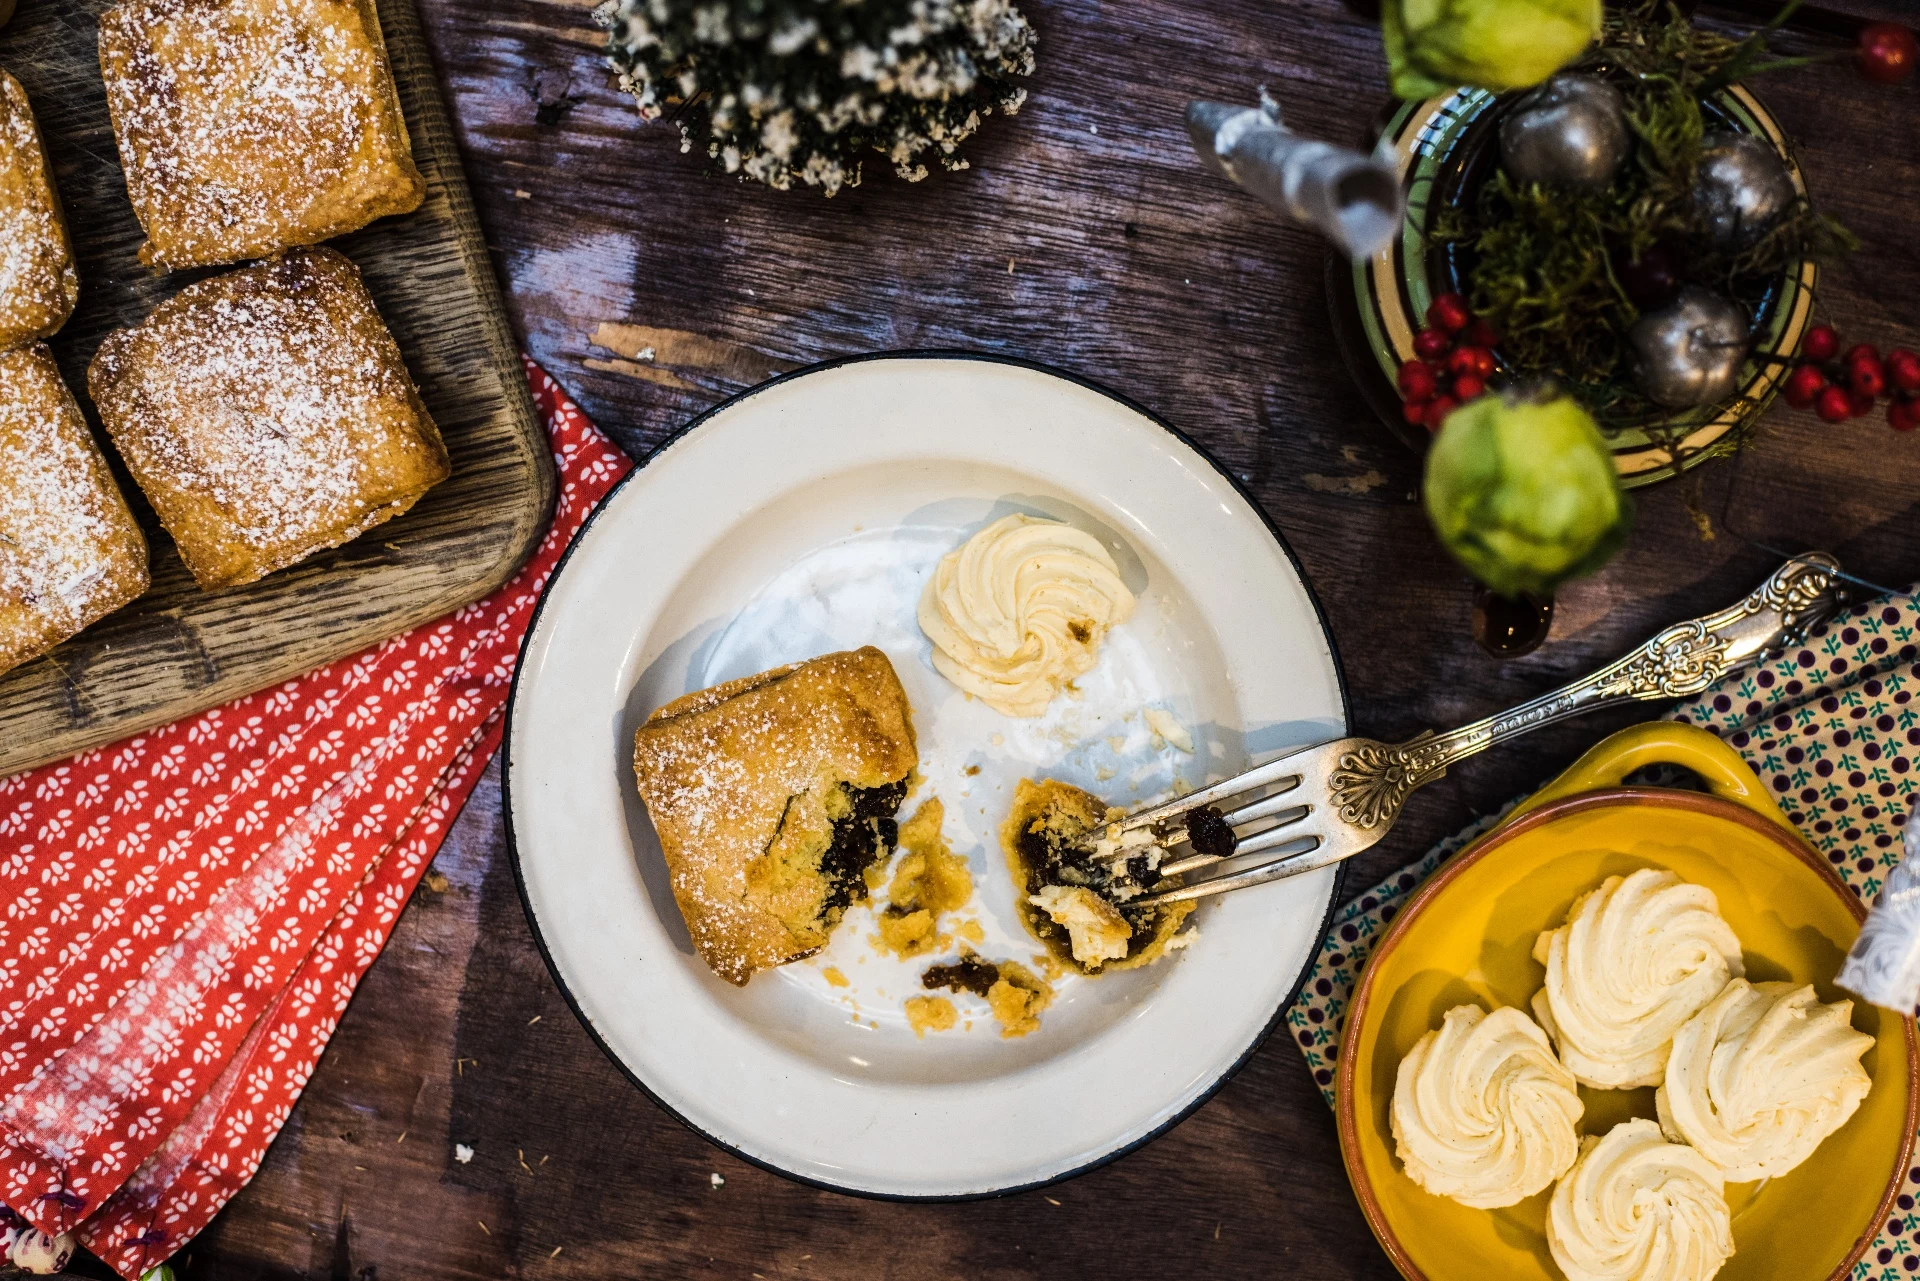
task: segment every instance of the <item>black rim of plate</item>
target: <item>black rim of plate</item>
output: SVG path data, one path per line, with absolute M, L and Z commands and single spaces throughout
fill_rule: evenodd
M 1064 1172 L 1030 1182 L 978 1192 L 939 1194 L 892 1193 L 833 1183 L 795 1172 L 749 1153 L 700 1126 L 662 1099 L 609 1045 L 576 1000 L 549 949 L 527 890 L 514 824 L 511 778 L 514 727 L 522 666 L 517 662 L 506 708 L 502 750 L 502 806 L 508 857 L 516 890 L 538 952 L 563 1000 L 595 1045 L 632 1084 L 669 1115 L 714 1146 L 751 1165 L 797 1183 L 830 1192 L 881 1201 L 949 1203 L 992 1199 L 1057 1185 L 1098 1169 L 1147 1145 L 1187 1119 L 1224 1087 L 1268 1040 L 1295 1002 L 1319 953 L 1313 953 L 1263 1028 L 1228 1066 L 1175 1115 L 1142 1136 Z M 1144 406 L 1092 380 L 1034 361 L 991 353 L 939 348 L 884 351 L 831 359 L 792 370 L 737 393 L 698 414 L 641 459 L 591 510 L 544 584 L 521 650 L 537 635 L 550 592 L 597 519 L 610 508 L 624 487 L 670 448 L 717 415 L 765 391 L 806 376 L 852 365 L 891 360 L 964 361 L 1011 366 L 1055 377 L 1108 398 L 1158 426 L 1211 466 L 1257 515 L 1294 570 L 1313 609 L 1331 658 L 1345 726 L 1352 731 L 1351 701 L 1345 672 L 1324 610 L 1299 559 L 1277 526 L 1239 478 L 1190 437 Z M 1340 863 L 1317 935 L 1323 941 L 1341 902 L 1349 865 Z

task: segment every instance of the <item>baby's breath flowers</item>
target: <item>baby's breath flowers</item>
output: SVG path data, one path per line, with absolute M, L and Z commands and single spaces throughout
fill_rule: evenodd
M 786 191 L 797 181 L 833 194 L 860 181 L 863 156 L 876 151 L 908 182 L 927 177 L 929 161 L 952 171 L 969 167 L 957 149 L 995 110 L 1015 115 L 1027 97 L 1012 81 L 1033 71 L 1035 34 L 1012 0 L 605 0 L 595 15 L 610 31 L 610 58 L 646 121 L 666 116 L 681 129 L 683 152 L 700 146 L 723 170 Z

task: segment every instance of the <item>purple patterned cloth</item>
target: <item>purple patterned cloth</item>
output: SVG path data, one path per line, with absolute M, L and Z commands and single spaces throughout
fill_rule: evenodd
M 1856 607 L 1812 633 L 1805 646 L 1767 665 L 1730 677 L 1673 710 L 1671 718 L 1710 729 L 1742 754 L 1804 836 L 1862 898 L 1872 903 L 1902 856 L 1901 836 L 1920 786 L 1920 605 L 1883 597 Z M 1338 1052 L 1348 999 L 1375 941 L 1410 893 L 1441 863 L 1497 823 L 1511 804 L 1433 847 L 1423 858 L 1338 909 L 1333 926 L 1286 1023 L 1331 1107 Z M 1852 1272 L 1850 1281 L 1898 1281 L 1920 1275 L 1920 1168 L 1915 1168 L 1884 1230 Z

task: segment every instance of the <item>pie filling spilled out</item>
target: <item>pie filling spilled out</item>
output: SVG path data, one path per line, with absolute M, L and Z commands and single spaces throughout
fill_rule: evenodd
M 929 990 L 943 989 L 970 992 L 983 998 L 987 997 L 992 987 L 1001 977 L 998 967 L 969 952 L 954 962 L 937 964 L 927 968 L 922 977 L 922 986 Z

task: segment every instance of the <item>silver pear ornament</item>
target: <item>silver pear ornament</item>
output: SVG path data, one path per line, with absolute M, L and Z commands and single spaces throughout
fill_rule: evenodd
M 1717 247 L 1734 252 L 1751 247 L 1780 222 L 1797 198 L 1796 186 L 1784 160 L 1773 146 L 1758 138 L 1742 134 L 1724 133 L 1707 136 L 1693 182 L 1693 209 L 1702 228 Z
M 1613 86 L 1597 76 L 1564 72 L 1523 98 L 1501 123 L 1500 138 L 1502 166 L 1518 182 L 1597 189 L 1608 186 L 1632 150 L 1624 98 Z
M 1749 320 L 1741 306 L 1698 286 L 1686 286 L 1668 305 L 1642 314 L 1628 333 L 1636 383 L 1649 398 L 1666 408 L 1692 408 L 1722 401 L 1736 390 L 1750 346 Z

